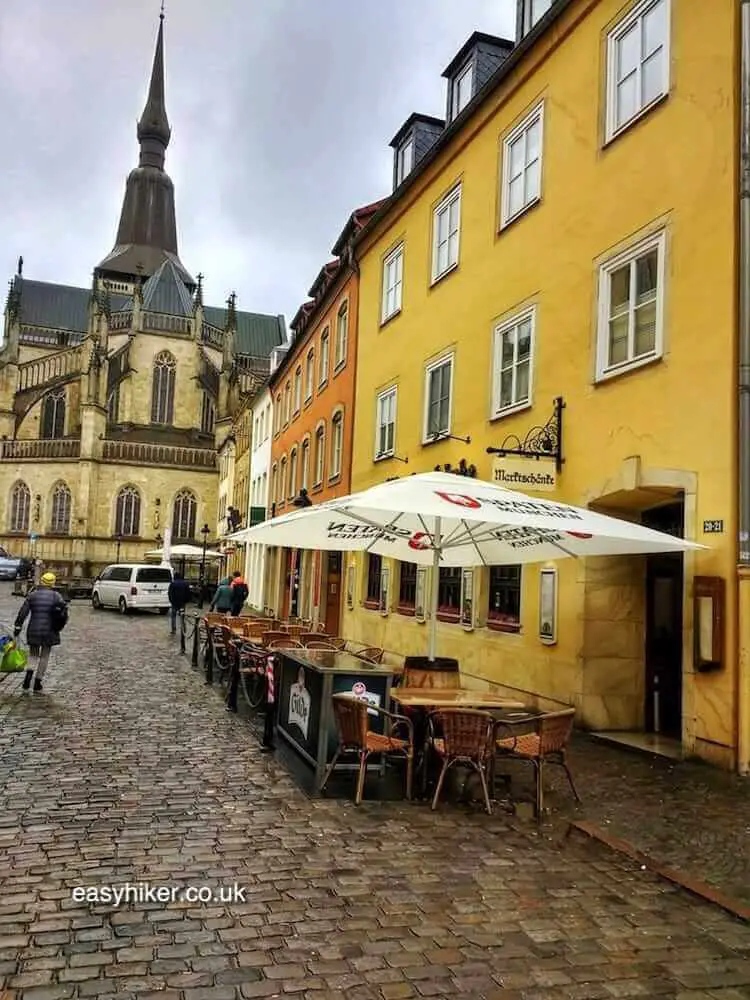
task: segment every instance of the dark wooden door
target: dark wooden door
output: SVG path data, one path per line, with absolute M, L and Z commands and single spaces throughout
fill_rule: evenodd
M 338 636 L 340 624 L 341 588 L 341 573 L 342 561 L 340 552 L 321 553 L 321 559 L 327 560 L 327 571 L 324 575 L 325 582 L 325 599 L 324 610 L 326 630 L 329 634 Z

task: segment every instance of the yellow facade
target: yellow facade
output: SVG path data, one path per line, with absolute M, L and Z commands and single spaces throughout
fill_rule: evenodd
M 607 68 L 614 30 L 641 5 L 614 0 L 580 0 L 565 6 L 555 23 L 527 50 L 498 86 L 371 226 L 358 248 L 360 272 L 359 356 L 351 488 L 355 491 L 386 479 L 466 460 L 483 480 L 492 478 L 493 458 L 485 451 L 548 421 L 555 397 L 563 397 L 563 465 L 552 498 L 639 519 L 647 509 L 678 502 L 684 511 L 683 534 L 709 548 L 684 557 L 679 732 L 684 750 L 729 767 L 743 764 L 738 737 L 738 666 L 736 558 L 736 276 L 737 24 L 732 4 L 665 3 L 669 19 L 667 95 L 607 142 Z M 654 628 L 651 581 L 660 579 L 644 557 L 559 562 L 557 642 L 540 642 L 538 624 L 539 566 L 522 570 L 520 629 L 510 633 L 487 628 L 488 569 L 475 571 L 475 620 L 471 632 L 454 623 L 438 623 L 438 653 L 457 657 L 466 677 L 522 693 L 542 705 L 574 704 L 581 724 L 595 730 L 639 730 L 648 725 L 647 631 Z M 652 240 L 657 260 L 656 357 L 603 378 L 596 365 L 610 328 L 602 302 L 616 299 L 609 267 Z M 399 570 L 394 565 L 387 616 L 365 607 L 366 556 L 360 558 L 342 633 L 409 654 L 426 652 L 426 629 L 397 611 Z M 496 330 L 526 314 L 533 316 L 530 401 L 497 417 L 493 408 Z M 696 575 L 721 577 L 726 585 L 724 665 L 719 671 L 698 674 L 693 665 L 693 582 Z M 507 224 L 503 224 L 509 153 L 516 128 L 539 111 L 542 121 L 540 198 Z M 453 359 L 450 434 L 472 440 L 424 443 L 426 367 L 449 353 Z M 431 283 L 435 208 L 460 183 L 460 216 L 457 267 Z M 397 388 L 394 454 L 408 463 L 375 458 L 377 397 L 392 386 Z M 402 311 L 383 324 L 384 260 L 403 243 Z M 703 534 L 706 521 L 722 521 L 723 533 Z

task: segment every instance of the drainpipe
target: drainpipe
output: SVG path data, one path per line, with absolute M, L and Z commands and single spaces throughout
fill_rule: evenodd
M 739 488 L 739 565 L 746 574 L 750 574 L 750 0 L 740 0 L 741 30 L 740 98 L 741 102 L 740 135 L 740 241 L 738 379 L 739 397 L 738 458 Z M 750 668 L 742 655 L 738 659 L 738 769 L 745 774 L 748 767 L 749 708 L 746 676 Z M 740 593 L 738 634 L 744 642 L 743 615 L 744 594 Z M 750 579 L 745 583 L 741 571 L 739 585 L 741 592 L 750 585 Z

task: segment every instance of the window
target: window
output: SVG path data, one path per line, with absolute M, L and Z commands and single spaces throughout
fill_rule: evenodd
M 451 120 L 455 119 L 468 104 L 472 97 L 473 75 L 473 64 L 469 63 L 454 79 L 452 85 Z
M 416 596 L 417 564 L 402 562 L 400 567 L 398 610 L 414 610 L 415 606 Z
M 452 620 L 456 620 L 460 617 L 461 603 L 462 569 L 458 567 L 440 567 L 439 572 L 438 595 L 438 616 Z
M 278 500 L 277 493 L 277 485 L 278 473 L 277 466 L 274 464 L 271 475 L 271 483 L 270 500 L 271 504 L 275 504 Z
M 669 57 L 669 36 L 670 0 L 644 0 L 609 34 L 607 50 L 607 118 L 606 139 L 611 139 L 669 91 L 670 80 Z
M 348 302 L 344 302 L 339 309 L 337 317 L 335 346 L 334 363 L 334 372 L 345 364 L 347 355 L 348 327 Z
M 373 603 L 379 607 L 380 601 L 382 559 L 380 555 L 369 553 L 367 561 L 366 604 Z
M 533 334 L 535 314 L 532 309 L 500 326 L 495 330 L 493 381 L 493 416 L 499 416 L 516 408 L 527 405 L 530 401 L 531 363 Z
M 543 123 L 543 104 L 541 104 L 512 131 L 503 143 L 503 172 L 502 223 L 504 225 L 513 220 L 527 208 L 537 202 L 541 195 L 541 178 Z
M 553 0 L 524 0 L 523 19 L 523 34 L 528 33 L 531 29 L 546 13 L 552 5 Z
M 291 416 L 291 382 L 288 380 L 285 387 L 284 394 L 284 414 L 283 421 L 284 425 L 288 424 Z
M 385 258 L 383 269 L 383 293 L 381 317 L 383 323 L 401 310 L 402 300 L 403 265 L 403 245 L 400 245 Z
M 298 367 L 295 373 L 294 384 L 294 411 L 295 415 L 300 412 L 302 400 L 302 371 L 300 367 Z
M 331 450 L 330 463 L 330 478 L 334 478 L 340 476 L 342 468 L 343 440 L 343 433 L 344 429 L 343 420 L 344 415 L 342 411 L 338 411 L 334 416 L 332 420 Z
M 409 136 L 397 149 L 396 160 L 396 188 L 400 185 L 408 174 L 411 172 L 414 162 L 414 143 L 413 136 Z
M 329 367 L 329 360 L 330 340 L 329 329 L 327 328 L 321 334 L 319 368 L 319 374 L 318 381 L 320 387 L 328 381 Z
M 64 437 L 66 399 L 64 387 L 48 392 L 43 398 L 41 411 L 40 430 L 39 436 L 43 439 L 55 439 Z
M 176 367 L 176 361 L 169 351 L 163 351 L 156 356 L 154 363 L 152 382 L 152 398 L 151 423 L 172 425 L 174 416 L 174 402 Z
M 426 390 L 424 432 L 424 441 L 428 442 L 450 432 L 451 418 L 453 357 L 449 356 L 438 361 L 429 366 L 426 371 Z
M 280 477 L 279 500 L 280 504 L 286 501 L 287 495 L 287 457 L 282 457 L 280 465 Z
M 310 447 L 310 441 L 309 437 L 303 441 L 302 446 L 301 477 L 300 482 L 301 488 L 309 489 L 309 469 Z
M 433 218 L 433 243 L 432 276 L 433 282 L 458 265 L 459 245 L 460 213 L 461 189 L 460 184 L 441 202 L 435 210 Z
M 31 497 L 29 487 L 23 482 L 17 482 L 13 487 L 11 492 L 10 513 L 10 531 L 15 533 L 28 532 L 30 523 L 30 501 Z
M 276 397 L 276 404 L 274 412 L 274 433 L 277 434 L 280 429 L 282 410 L 282 396 L 279 392 Z
M 120 387 L 118 383 L 110 393 L 107 402 L 107 422 L 110 424 L 115 424 L 118 422 L 120 397 Z
M 293 500 L 296 496 L 297 470 L 298 462 L 298 451 L 296 447 L 292 449 L 290 455 L 289 478 L 289 498 Z
M 520 624 L 521 567 L 517 565 L 508 566 L 491 566 L 489 574 L 489 587 L 487 621 L 490 626 L 518 628 Z
M 597 376 L 601 378 L 661 356 L 663 315 L 665 235 L 661 233 L 622 254 L 601 268 L 599 293 L 600 303 Z
M 395 448 L 395 436 L 397 389 L 393 387 L 380 395 L 377 399 L 377 416 L 375 450 L 375 459 L 392 456 Z
M 55 485 L 52 495 L 52 501 L 50 527 L 51 533 L 65 535 L 70 533 L 71 507 L 72 499 L 70 490 L 65 483 L 61 482 Z
M 169 568 L 156 566 L 154 567 L 141 567 L 136 572 L 135 583 L 164 583 L 168 584 L 172 582 L 172 572 Z
M 305 378 L 305 401 L 312 399 L 313 393 L 314 369 L 314 351 L 311 350 L 307 356 Z
M 132 486 L 122 487 L 117 495 L 116 504 L 115 533 L 124 537 L 134 537 L 139 535 L 140 525 L 140 518 L 141 498 L 138 490 Z
M 215 427 L 215 405 L 213 397 L 209 393 L 204 391 L 202 395 L 201 410 L 201 432 L 208 434 L 213 434 Z
M 320 425 L 317 429 L 315 435 L 314 477 L 314 486 L 318 486 L 322 483 L 324 476 L 325 435 L 325 425 Z
M 197 500 L 193 492 L 188 489 L 183 489 L 176 495 L 173 507 L 172 539 L 194 539 L 196 535 L 196 522 Z

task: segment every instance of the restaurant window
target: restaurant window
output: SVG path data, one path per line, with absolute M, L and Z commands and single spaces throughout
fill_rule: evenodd
M 368 558 L 366 592 L 366 603 L 379 606 L 380 598 L 382 559 L 380 555 L 369 553 Z
M 489 589 L 487 621 L 489 626 L 517 630 L 520 626 L 521 571 L 521 567 L 516 564 L 506 566 L 491 566 L 489 574 Z
M 461 588 L 462 572 L 460 567 L 440 567 L 439 572 L 438 599 L 438 617 L 450 620 L 458 620 L 460 615 L 461 597 Z
M 417 565 L 413 563 L 401 562 L 400 567 L 398 609 L 400 611 L 413 612 L 415 608 L 416 596 Z

